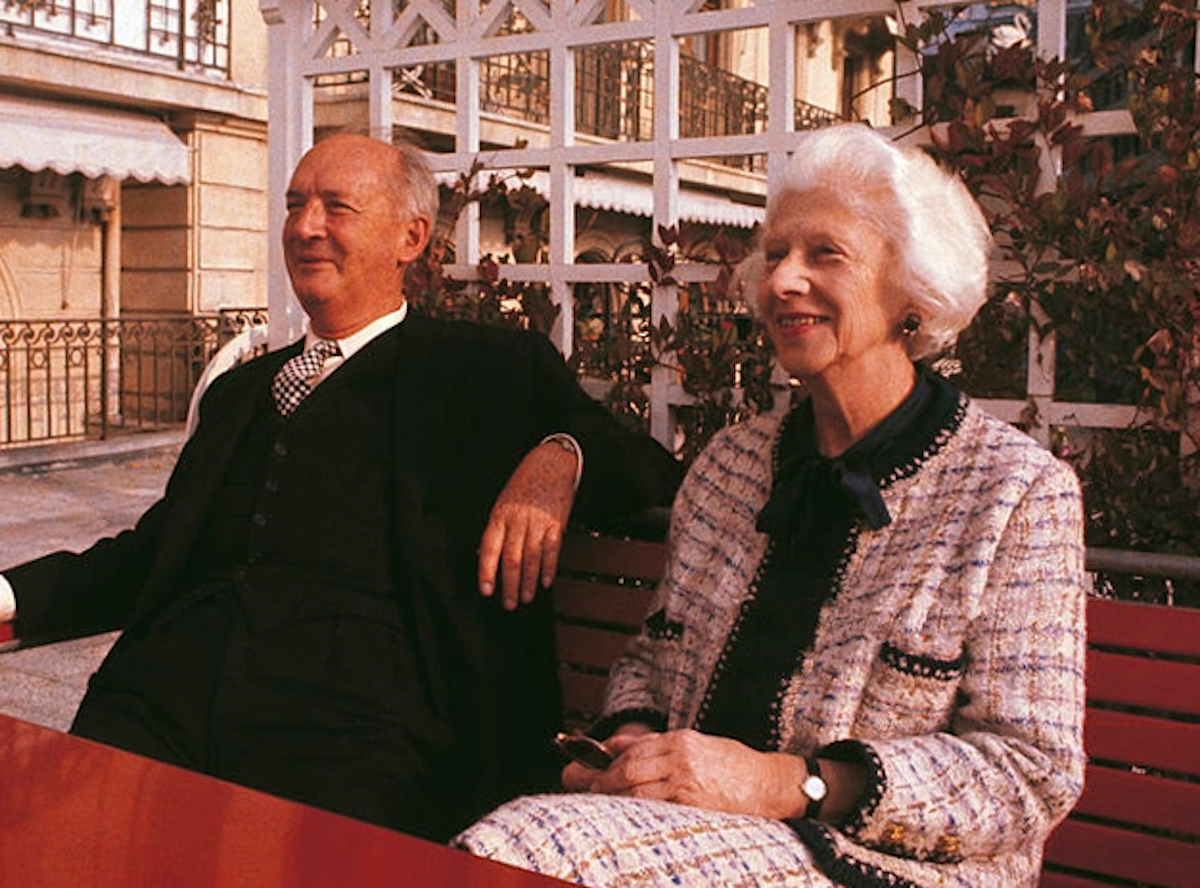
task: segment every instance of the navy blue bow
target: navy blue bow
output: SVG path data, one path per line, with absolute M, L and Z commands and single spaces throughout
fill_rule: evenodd
M 818 519 L 829 513 L 832 498 L 840 498 L 850 507 L 851 513 L 863 519 L 870 528 L 879 529 L 890 523 L 891 518 L 874 478 L 869 474 L 838 459 L 806 454 L 786 457 L 782 460 L 769 500 L 758 515 L 756 526 L 758 530 L 775 536 L 805 532 L 817 525 Z

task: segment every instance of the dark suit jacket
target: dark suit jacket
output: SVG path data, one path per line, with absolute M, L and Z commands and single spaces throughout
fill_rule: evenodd
M 654 441 L 628 433 L 578 387 L 556 351 L 543 337 L 413 316 L 365 347 L 394 362 L 395 444 L 394 488 L 390 492 L 397 523 L 393 575 L 400 578 L 396 591 L 408 616 L 432 711 L 457 732 L 466 784 L 481 780 L 479 806 L 531 787 L 515 785 L 514 759 L 530 753 L 524 746 L 548 742 L 546 689 L 553 689 L 551 616 L 547 600 L 511 615 L 476 590 L 477 546 L 492 503 L 520 459 L 547 434 L 561 430 L 577 437 L 585 452 L 585 470 L 575 512 L 592 524 L 610 527 L 633 510 L 668 503 L 680 476 L 678 465 Z M 182 451 L 163 498 L 131 529 L 80 554 L 56 553 L 5 572 L 18 599 L 17 630 L 26 639 L 145 625 L 178 595 L 188 558 L 231 455 L 274 374 L 300 347 L 296 344 L 218 376 L 203 400 L 198 429 Z M 354 356 L 317 391 L 331 387 L 359 356 Z

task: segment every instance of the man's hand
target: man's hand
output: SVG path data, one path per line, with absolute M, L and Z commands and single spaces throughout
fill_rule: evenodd
M 489 597 L 495 592 L 498 568 L 504 608 L 511 610 L 520 603 L 529 603 L 535 597 L 538 585 L 548 587 L 556 574 L 563 533 L 573 505 L 578 458 L 560 444 L 551 441 L 543 443 L 528 453 L 514 472 L 494 505 L 481 540 L 478 577 L 481 594 Z

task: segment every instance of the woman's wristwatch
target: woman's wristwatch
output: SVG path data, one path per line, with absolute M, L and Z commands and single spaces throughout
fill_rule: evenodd
M 801 791 L 808 800 L 805 812 L 805 818 L 815 819 L 819 816 L 822 804 L 828 793 L 828 786 L 822 777 L 818 761 L 815 757 L 805 758 L 808 774 L 801 784 Z

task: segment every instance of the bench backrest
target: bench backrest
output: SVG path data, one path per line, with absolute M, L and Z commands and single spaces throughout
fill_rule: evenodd
M 594 721 L 599 712 L 611 664 L 623 652 L 631 635 L 636 634 L 647 611 L 650 596 L 666 565 L 666 549 L 664 544 L 569 532 L 565 539 L 553 591 L 557 620 L 556 629 L 566 726 L 582 728 Z
M 1177 888 L 1200 885 L 1200 611 L 1091 598 L 1088 605 L 1088 705 L 1084 739 L 1089 755 L 1086 790 L 1071 817 L 1056 830 L 1048 842 L 1041 888 L 1089 888 L 1134 883 Z M 572 533 L 566 540 L 554 592 L 566 724 L 583 727 L 595 718 L 601 706 L 607 670 L 640 626 L 654 585 L 665 567 L 665 545 Z
M 1084 793 L 1070 818 L 1059 827 L 1048 841 L 1042 888 L 1080 888 L 1113 884 L 1103 876 L 1168 888 L 1191 888 L 1200 884 L 1200 610 L 1091 599 L 1088 608 L 1087 714 L 1085 724 L 1085 744 L 1089 757 Z

